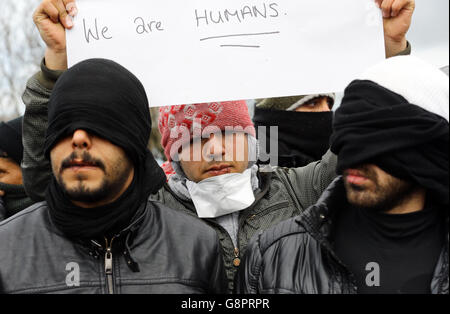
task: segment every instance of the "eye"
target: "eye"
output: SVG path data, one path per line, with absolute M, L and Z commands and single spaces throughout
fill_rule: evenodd
M 302 105 L 302 106 L 307 107 L 315 107 L 317 104 L 317 100 L 316 100 L 309 102 Z

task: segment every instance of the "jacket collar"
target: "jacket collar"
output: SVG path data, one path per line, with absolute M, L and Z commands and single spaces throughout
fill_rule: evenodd
M 342 176 L 339 176 L 331 183 L 323 193 L 315 205 L 312 206 L 307 209 L 296 219 L 297 223 L 301 224 L 306 230 L 309 233 L 315 238 L 322 242 L 326 242 L 328 243 L 334 218 L 339 207 L 346 206 L 347 202 L 344 184 Z

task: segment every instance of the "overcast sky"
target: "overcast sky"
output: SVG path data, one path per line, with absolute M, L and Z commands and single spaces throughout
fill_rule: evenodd
M 416 10 L 413 18 L 413 22 L 410 30 L 408 34 L 408 38 L 413 48 L 413 54 L 427 60 L 437 66 L 441 67 L 449 64 L 449 0 L 416 0 Z

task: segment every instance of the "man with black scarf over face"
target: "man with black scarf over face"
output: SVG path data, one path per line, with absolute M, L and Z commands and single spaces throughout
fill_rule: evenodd
M 287 221 L 259 235 L 251 245 L 241 270 L 239 291 L 245 293 L 296 293 L 300 294 L 323 293 L 400 294 L 449 294 L 449 212 L 449 78 L 438 69 L 416 58 L 403 56 L 393 58 L 373 67 L 347 87 L 341 107 L 337 111 L 334 119 L 331 150 L 338 155 L 337 173 L 342 174 L 328 188 L 317 203 L 295 218 Z
M 22 159 L 23 152 L 22 137 L 22 128 L 23 116 L 9 121 L 0 123 L 0 221 L 10 217 L 33 204 L 34 202 L 27 195 L 23 185 L 22 172 L 20 166 Z
M 227 291 L 219 244 L 215 231 L 196 220 L 157 203 L 148 201 L 149 195 L 159 190 L 165 181 L 165 175 L 147 148 L 151 127 L 150 113 L 144 88 L 135 76 L 121 66 L 109 60 L 91 59 L 77 64 L 61 76 L 52 93 L 49 104 L 49 122 L 45 142 L 45 154 L 51 161 L 53 176 L 46 193 L 46 202 L 38 203 L 0 225 L 0 290 L 6 293 L 219 293 Z
M 277 160 L 277 166 L 291 168 L 304 166 L 310 163 L 321 159 L 329 148 L 329 139 L 332 132 L 332 125 L 333 113 L 331 110 L 334 104 L 335 95 L 331 93 L 327 94 L 321 94 L 287 97 L 261 99 L 257 101 L 253 120 L 257 129 L 259 139 L 265 138 L 266 149 L 262 151 L 270 151 L 268 156 L 262 156 L 263 161 L 259 163 L 273 163 Z M 278 130 L 278 135 L 276 139 L 272 137 L 270 126 L 277 126 Z M 265 135 L 260 133 L 264 129 L 259 127 L 266 127 Z M 278 147 L 278 151 L 271 151 L 271 147 Z M 278 140 L 275 146 L 270 142 Z M 268 158 L 269 156 L 271 160 L 264 160 Z

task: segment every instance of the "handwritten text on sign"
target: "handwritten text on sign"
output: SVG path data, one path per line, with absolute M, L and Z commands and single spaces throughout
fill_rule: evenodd
M 75 26 L 67 35 L 69 66 L 89 58 L 105 58 L 114 60 L 131 70 L 144 83 L 152 106 L 260 98 L 340 91 L 364 69 L 384 58 L 384 41 L 381 15 L 373 0 L 279 0 L 275 1 L 209 0 L 127 0 L 77 0 L 79 13 L 75 19 Z

